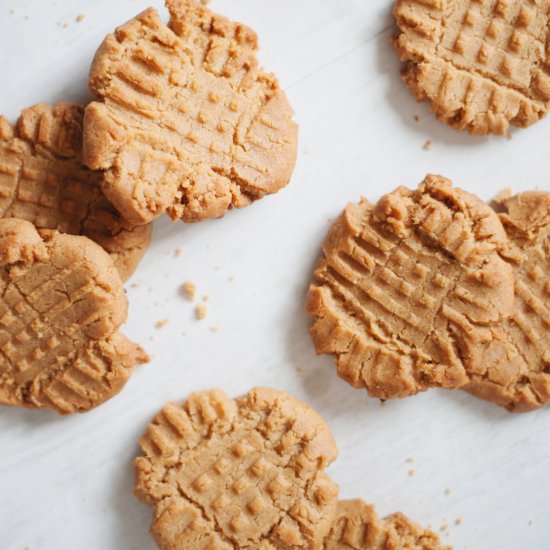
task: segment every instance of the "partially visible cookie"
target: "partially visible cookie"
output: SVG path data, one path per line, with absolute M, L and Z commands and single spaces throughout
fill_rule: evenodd
M 495 204 L 510 240 L 509 261 L 513 265 L 515 278 L 515 305 L 513 317 L 492 330 L 492 336 L 476 356 L 478 360 L 474 367 L 470 367 L 471 383 L 465 388 L 475 395 L 517 412 L 534 410 L 550 402 L 550 193 L 534 191 L 511 196 L 506 194 L 496 199 Z
M 63 414 L 86 411 L 100 404 L 120 391 L 135 366 L 146 361 L 148 357 L 139 346 L 131 342 L 117 330 L 127 317 L 127 303 L 119 274 L 108 254 L 94 242 L 86 238 L 45 230 L 38 232 L 30 222 L 7 218 L 0 221 L 0 403 L 37 408 L 51 408 Z
M 510 124 L 524 128 L 544 117 L 550 106 L 550 0 L 529 1 L 521 0 L 456 0 L 397 0 L 394 11 L 398 29 L 394 44 L 401 60 L 405 63 L 402 71 L 404 80 L 419 101 L 428 100 L 432 109 L 441 121 L 459 130 L 465 129 L 474 134 L 505 134 Z
M 156 10 L 149 9 L 119 28 L 105 39 L 97 52 L 90 72 L 89 87 L 98 99 L 87 107 L 85 117 L 84 150 L 85 161 L 90 168 L 104 171 L 102 185 L 105 194 L 125 217 L 135 223 L 147 223 L 166 212 L 174 219 L 192 222 L 223 216 L 228 208 L 246 206 L 267 194 L 276 192 L 288 184 L 295 163 L 297 144 L 297 126 L 292 119 L 292 110 L 275 77 L 260 68 L 256 56 L 258 45 L 255 32 L 240 23 L 234 23 L 192 0 L 166 0 L 172 18 L 167 26 L 161 21 Z
M 283 392 L 259 387 L 239 399 L 230 399 L 222 391 L 209 391 L 191 395 L 184 404 L 169 404 L 154 418 L 141 441 L 143 453 L 135 462 L 137 473 L 136 494 L 144 502 L 155 507 L 155 513 L 151 531 L 159 547 L 164 550 L 227 549 L 317 549 L 323 547 L 323 541 L 331 526 L 336 507 L 338 488 L 323 471 L 337 456 L 335 443 L 329 429 L 319 415 L 306 405 Z
M 374 507 L 358 499 L 339 502 L 335 519 L 330 532 L 325 542 L 324 550 L 450 550 L 450 547 L 442 545 L 437 535 L 428 529 L 424 529 L 406 518 L 403 514 L 399 513 L 394 514 L 384 519 L 379 518 Z
M 314 320 L 310 329 L 317 352 L 334 355 L 340 376 L 356 387 L 365 387 L 371 396 L 385 399 L 409 396 L 430 387 L 461 388 L 469 382 L 468 370 L 479 345 L 492 339 L 489 326 L 500 324 L 512 314 L 514 301 L 514 281 L 512 269 L 500 255 L 507 246 L 506 234 L 495 212 L 477 197 L 452 186 L 451 182 L 440 176 L 430 175 L 413 191 L 402 187 L 383 197 L 373 206 L 364 199 L 359 204 L 349 205 L 332 226 L 323 247 L 323 253 L 308 293 L 307 310 Z
M 55 229 L 65 233 L 88 236 L 110 253 L 123 279 L 129 278 L 143 256 L 149 244 L 151 236 L 151 225 L 145 225 L 137 227 L 127 222 L 104 196 L 98 184 L 102 176 L 82 166 L 82 131 L 84 107 L 60 101 L 56 106 L 39 104 L 23 111 L 15 128 L 4 118 L 0 116 L 0 218 L 14 217 L 32 222 L 40 229 Z

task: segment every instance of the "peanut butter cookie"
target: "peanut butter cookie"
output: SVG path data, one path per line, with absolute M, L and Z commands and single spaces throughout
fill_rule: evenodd
M 106 195 L 126 218 L 136 223 L 146 223 L 166 212 L 174 219 L 193 222 L 222 216 L 230 207 L 240 208 L 287 185 L 295 163 L 297 143 L 297 126 L 292 120 L 292 110 L 275 77 L 261 70 L 256 59 L 257 35 L 250 29 L 214 13 L 194 0 L 166 0 L 171 16 L 168 26 L 161 21 L 156 9 L 147 10 L 109 35 L 98 50 L 90 73 L 89 86 L 98 99 L 86 108 L 84 146 L 85 161 L 90 168 L 103 171 L 102 187 Z
M 512 196 L 505 194 L 496 199 L 495 204 L 510 241 L 508 258 L 514 269 L 515 279 L 515 306 L 513 316 L 498 326 L 491 329 L 491 336 L 475 355 L 477 359 L 474 366 L 470 366 L 470 383 L 466 389 L 477 396 L 494 402 L 512 411 L 529 411 L 540 407 L 550 402 L 550 193 L 533 191 Z
M 384 519 L 379 518 L 374 507 L 361 500 L 339 501 L 336 517 L 329 535 L 325 542 L 325 550 L 450 550 L 450 547 L 441 545 L 439 537 L 430 530 L 422 528 L 409 520 L 401 513 L 394 514 Z
M 37 408 L 51 408 L 63 414 L 86 411 L 100 404 L 120 391 L 136 365 L 148 360 L 143 350 L 117 331 L 127 317 L 127 303 L 119 274 L 108 254 L 89 238 L 63 234 L 49 230 L 37 231 L 31 223 L 20 219 L 6 218 L 0 220 L 0 403 Z
M 409 396 L 430 387 L 461 388 L 469 382 L 469 369 L 478 346 L 491 339 L 489 325 L 498 325 L 511 316 L 514 304 L 514 281 L 512 268 L 500 255 L 507 245 L 506 234 L 495 212 L 477 197 L 452 186 L 451 182 L 441 176 L 427 176 L 415 192 L 402 187 L 383 197 L 374 207 L 364 199 L 358 205 L 349 205 L 333 225 L 324 244 L 323 253 L 308 294 L 307 310 L 315 320 L 310 330 L 318 353 L 335 355 L 339 375 L 355 387 L 365 387 L 370 395 L 383 399 Z
M 394 42 L 398 55 L 405 64 L 402 72 L 404 80 L 419 101 L 428 100 L 432 109 L 441 121 L 459 130 L 465 129 L 474 134 L 505 134 L 510 124 L 520 127 L 526 127 L 544 117 L 550 105 L 550 0 L 529 1 L 523 0 L 397 0 L 394 11 L 398 29 Z
M 221 390 L 194 394 L 183 404 L 169 404 L 153 419 L 140 443 L 144 454 L 136 459 L 137 478 L 136 494 L 144 502 L 155 507 L 155 513 L 151 533 L 162 550 L 228 549 L 322 549 L 324 539 L 331 527 L 336 507 L 338 488 L 323 471 L 337 456 L 335 443 L 327 426 L 317 413 L 299 401 L 280 391 L 260 387 L 235 400 L 228 398 Z
M 84 107 L 60 101 L 56 106 L 41 104 L 24 110 L 15 128 L 4 118 L 0 116 L 0 218 L 14 217 L 33 222 L 38 229 L 55 229 L 65 233 L 88 236 L 110 253 L 123 279 L 129 278 L 143 256 L 149 244 L 151 233 L 151 225 L 137 227 L 124 220 L 103 194 L 99 186 L 100 174 L 91 171 L 82 165 L 82 130 Z

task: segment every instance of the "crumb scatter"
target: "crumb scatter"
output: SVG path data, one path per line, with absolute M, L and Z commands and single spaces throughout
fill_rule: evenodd
M 208 310 L 205 304 L 201 303 L 195 308 L 195 315 L 197 319 L 198 320 L 202 320 L 207 316 Z
M 158 321 L 154 325 L 156 329 L 160 329 L 162 328 L 168 323 L 168 319 L 162 319 Z
M 184 295 L 188 300 L 193 301 L 195 298 L 197 289 L 197 285 L 194 283 L 190 281 L 185 281 L 182 286 L 182 291 Z

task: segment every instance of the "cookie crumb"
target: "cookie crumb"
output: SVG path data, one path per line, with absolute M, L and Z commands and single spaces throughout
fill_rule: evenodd
M 412 464 L 414 462 L 414 458 L 411 456 L 410 456 L 406 458 L 405 462 L 409 464 Z
M 209 300 L 209 296 L 208 294 L 204 294 L 202 300 L 204 301 L 202 302 L 207 302 Z
M 432 144 L 432 140 L 427 140 L 424 144 L 423 146 L 423 150 L 428 151 L 431 149 Z
M 86 15 L 84 14 L 79 14 L 76 18 L 76 22 L 78 23 L 82 22 L 86 19 Z
M 219 326 L 217 325 L 211 325 L 210 327 L 210 331 L 215 333 L 216 332 L 219 330 Z
M 181 256 L 181 255 L 183 251 L 181 248 L 176 248 L 174 252 L 174 256 L 177 257 Z
M 131 288 L 138 288 L 140 287 L 140 283 L 136 282 L 135 282 L 130 285 Z
M 195 308 L 195 315 L 197 319 L 197 320 L 201 320 L 205 318 L 208 312 L 208 310 L 205 304 L 201 303 Z
M 231 275 L 233 276 L 229 276 L 228 279 L 230 282 L 234 281 L 235 280 L 235 276 Z
M 408 474 L 411 478 L 412 477 L 415 475 L 416 471 L 414 469 L 410 469 L 408 472 Z
M 182 286 L 182 290 L 186 298 L 191 301 L 194 301 L 196 295 L 197 285 L 190 281 L 185 281 Z
M 160 329 L 164 327 L 168 322 L 168 319 L 164 319 L 157 321 L 154 325 L 156 329 Z
M 449 524 L 444 523 L 446 524 L 441 525 L 440 530 L 442 532 L 448 531 L 447 530 L 449 526 L 447 525 Z
M 462 524 L 462 518 L 456 518 L 454 522 L 456 526 L 458 526 Z
M 451 488 L 447 487 L 449 488 L 446 488 L 444 492 L 445 496 L 449 496 L 451 493 Z
M 414 115 L 414 121 L 418 123 L 420 121 L 420 117 L 418 115 Z
M 299 367 L 296 367 L 296 372 L 300 374 L 303 373 L 303 369 Z

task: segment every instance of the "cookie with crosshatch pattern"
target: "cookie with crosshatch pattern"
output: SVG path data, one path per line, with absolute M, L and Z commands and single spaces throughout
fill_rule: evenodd
M 108 254 L 97 244 L 85 237 L 63 234 L 49 230 L 38 231 L 31 223 L 20 219 L 6 218 L 0 221 L 0 403 L 35 408 L 51 408 L 63 414 L 86 411 L 100 404 L 120 391 L 135 366 L 148 360 L 143 350 L 120 333 L 119 328 L 127 316 L 127 303 L 120 276 Z
M 520 127 L 526 127 L 544 117 L 550 105 L 550 0 L 397 0 L 394 10 L 398 31 L 393 40 L 398 54 L 404 65 L 402 72 L 404 80 L 419 101 L 428 100 L 432 109 L 441 121 L 459 130 L 465 129 L 474 134 L 505 134 L 510 124 Z
M 169 403 L 153 420 L 140 442 L 143 453 L 135 462 L 137 472 L 136 495 L 144 502 L 155 507 L 151 533 L 162 550 L 190 549 L 320 549 L 331 526 L 336 507 L 338 488 L 323 471 L 337 456 L 335 442 L 326 424 L 314 410 L 283 392 L 274 389 L 258 388 L 237 399 L 229 399 L 223 391 L 215 390 L 192 394 L 184 404 Z
M 111 256 L 123 279 L 128 279 L 141 260 L 149 244 L 151 236 L 151 225 L 134 226 L 125 220 L 104 195 L 99 186 L 100 175 L 91 171 L 82 165 L 82 131 L 84 106 L 60 101 L 54 106 L 42 103 L 24 110 L 14 128 L 5 118 L 0 117 L 0 218 L 19 218 L 32 222 L 38 229 L 55 229 L 65 233 L 87 236 L 102 246 Z
M 550 193 L 542 191 L 530 191 L 513 195 L 505 193 L 496 198 L 494 204 L 510 240 L 507 258 L 514 270 L 515 282 L 515 303 L 513 315 L 498 327 L 494 327 L 476 355 L 475 365 L 470 367 L 470 383 L 465 389 L 478 397 L 497 403 L 511 411 L 522 412 L 534 410 L 550 402 Z
M 332 354 L 335 358 L 339 375 L 355 387 L 365 387 L 371 396 L 386 399 L 409 396 L 432 387 L 455 389 L 468 385 L 470 370 L 480 352 L 480 347 L 491 338 L 491 327 L 498 326 L 512 315 L 514 304 L 514 279 L 512 268 L 502 256 L 508 244 L 506 233 L 495 211 L 479 198 L 454 186 L 442 176 L 428 175 L 415 191 L 402 187 L 382 197 L 374 206 L 364 199 L 358 204 L 350 204 L 332 226 L 323 246 L 323 252 L 309 290 L 306 307 L 313 320 L 310 330 L 318 353 Z
M 98 99 L 87 106 L 85 118 L 84 149 L 85 161 L 90 168 L 103 171 L 102 188 L 106 195 L 126 218 L 136 223 L 148 222 L 166 212 L 174 219 L 193 222 L 222 216 L 228 208 L 245 206 L 287 185 L 295 164 L 297 144 L 297 126 L 292 119 L 292 110 L 275 77 L 260 68 L 256 56 L 258 46 L 256 34 L 249 28 L 218 15 L 193 0 L 166 0 L 172 18 L 165 26 L 155 9 L 149 9 L 119 28 L 105 39 L 97 52 L 90 72 L 89 87 Z
M 324 550 L 451 550 L 450 547 L 442 545 L 437 535 L 428 529 L 425 529 L 414 523 L 401 513 L 395 513 L 381 520 L 374 507 L 360 500 L 339 501 L 336 515 L 330 532 L 325 541 Z

